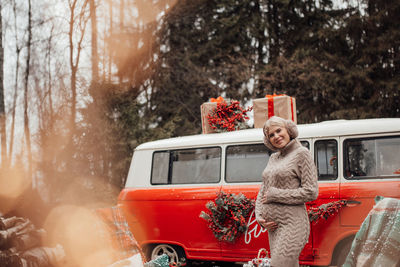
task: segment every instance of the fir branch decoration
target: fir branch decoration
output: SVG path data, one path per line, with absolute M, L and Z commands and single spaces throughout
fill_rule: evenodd
M 207 115 L 208 122 L 211 128 L 218 132 L 231 131 L 238 130 L 246 128 L 245 121 L 249 119 L 247 112 L 251 111 L 253 107 L 248 107 L 247 109 L 243 109 L 240 105 L 239 101 L 234 101 L 232 100 L 229 105 L 224 101 L 217 103 L 217 106 L 211 113 Z
M 310 207 L 308 211 L 309 220 L 312 224 L 312 222 L 317 223 L 322 217 L 326 220 L 331 216 L 338 212 L 341 208 L 346 206 L 349 204 L 360 204 L 360 202 L 352 200 L 337 200 L 339 201 L 328 202 L 330 203 L 323 204 L 318 207 L 312 208 L 314 207 Z
M 247 229 L 246 219 L 254 208 L 254 200 L 249 199 L 242 194 L 227 194 L 221 191 L 217 196 L 214 202 L 210 200 L 206 205 L 208 212 L 202 211 L 200 217 L 208 222 L 208 226 L 212 231 L 215 237 L 220 241 L 225 241 L 233 243 L 241 233 L 244 233 Z

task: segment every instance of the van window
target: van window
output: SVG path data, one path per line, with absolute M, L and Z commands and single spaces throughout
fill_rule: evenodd
M 152 184 L 167 184 L 168 182 L 169 163 L 170 153 L 169 151 L 163 152 L 155 152 L 153 155 L 153 159 L 152 176 L 151 180 Z
M 215 183 L 219 182 L 220 178 L 221 148 L 217 147 L 210 148 L 187 149 L 166 151 L 158 151 L 153 153 L 153 161 L 151 183 L 154 184 L 177 184 L 200 183 Z
M 301 145 L 308 149 L 309 151 L 310 149 L 309 142 L 307 141 L 300 141 Z
M 337 146 L 337 141 L 333 139 L 331 140 L 320 140 L 316 141 L 314 145 L 315 151 L 315 159 L 317 167 L 318 173 L 318 180 L 334 180 L 338 177 Z
M 262 179 L 262 173 L 268 163 L 269 157 L 272 153 L 267 148 L 264 144 L 252 144 L 248 145 L 240 145 L 228 146 L 226 150 L 226 176 L 225 180 L 232 183 L 239 182 L 260 182 Z M 309 141 L 301 141 L 301 144 L 305 147 L 309 149 Z
M 400 147 L 400 136 L 396 136 L 394 137 L 384 137 L 366 138 L 348 139 L 344 141 L 345 164 L 344 165 L 344 176 L 348 179 L 388 178 L 400 175 L 400 159 L 399 155 Z
M 228 146 L 226 150 L 226 182 L 260 182 L 262 179 L 262 173 L 266 166 L 269 159 L 271 153 L 264 144 L 252 144 L 248 145 L 240 145 Z

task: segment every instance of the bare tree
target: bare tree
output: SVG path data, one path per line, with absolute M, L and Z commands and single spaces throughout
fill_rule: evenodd
M 111 73 L 112 55 L 111 42 L 111 38 L 113 35 L 113 2 L 112 0 L 108 0 L 109 6 L 109 35 L 108 42 L 109 46 L 108 49 L 109 54 L 108 69 L 108 80 L 110 83 L 111 79 Z
M 32 177 L 32 154 L 31 139 L 31 135 L 29 126 L 28 105 L 28 88 L 29 84 L 30 66 L 31 49 L 32 41 L 32 11 L 31 0 L 28 0 L 28 26 L 27 30 L 28 34 L 27 45 L 27 51 L 25 71 L 24 82 L 24 133 L 26 145 L 29 166 L 28 168 L 29 176 Z
M 71 115 L 70 119 L 71 139 L 71 145 L 72 143 L 72 138 L 75 131 L 77 95 L 77 75 L 80 59 L 81 54 L 83 47 L 82 47 L 86 29 L 87 23 L 89 19 L 87 8 L 88 0 L 87 0 L 80 6 L 77 4 L 81 1 L 75 0 L 68 0 L 69 9 L 70 13 L 69 24 L 69 58 L 71 74 L 70 83 L 72 96 L 71 103 Z M 78 36 L 76 43 L 74 41 L 74 37 L 76 33 Z
M 125 10 L 125 2 L 124 0 L 120 0 L 120 19 L 119 17 L 120 21 L 120 31 L 122 32 L 124 30 L 125 18 L 124 14 Z
M 48 45 L 46 51 L 47 66 L 48 70 L 47 85 L 47 92 L 49 103 L 49 120 L 52 121 L 54 116 L 53 108 L 52 91 L 52 77 L 51 58 L 51 54 L 53 35 L 54 29 L 54 25 L 52 25 L 50 33 L 48 40 Z
M 91 30 L 91 45 L 92 65 L 92 81 L 98 81 L 99 73 L 98 67 L 99 61 L 98 56 L 97 35 L 97 18 L 96 11 L 97 7 L 96 6 L 95 0 L 89 0 L 90 4 L 90 10 Z
M 15 119 L 17 102 L 18 94 L 18 84 L 20 65 L 20 58 L 22 47 L 20 43 L 19 36 L 18 22 L 17 17 L 18 19 L 17 12 L 17 7 L 16 0 L 12 1 L 14 18 L 14 22 L 15 50 L 15 63 L 16 61 L 15 70 L 15 78 L 14 85 L 13 100 L 11 108 L 11 124 L 9 146 L 9 152 L 8 154 L 10 158 L 12 158 L 14 145 L 15 129 Z
M 1 162 L 3 166 L 7 163 L 7 152 L 6 131 L 6 122 L 5 124 L 6 119 L 5 112 L 4 91 L 4 68 L 3 70 L 4 62 L 4 51 L 2 37 L 2 14 L 1 16 L 2 6 L 0 2 L 0 113 L 1 147 Z

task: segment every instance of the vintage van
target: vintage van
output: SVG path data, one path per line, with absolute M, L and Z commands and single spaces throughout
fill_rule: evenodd
M 198 217 L 201 212 L 206 210 L 206 203 L 215 199 L 218 192 L 243 194 L 249 198 L 256 198 L 261 183 L 261 174 L 267 163 L 271 152 L 264 147 L 262 129 L 249 129 L 232 132 L 195 135 L 167 139 L 142 144 L 135 149 L 125 187 L 120 193 L 118 202 L 125 210 L 131 230 L 140 244 L 146 250 L 148 258 L 153 258 L 162 253 L 168 253 L 173 260 L 190 263 L 191 260 L 238 262 L 244 262 L 255 257 L 260 248 L 268 248 L 267 232 L 257 224 L 253 212 L 247 221 L 248 229 L 233 243 L 219 242 L 208 227 L 206 221 Z M 358 201 L 359 204 L 345 206 L 326 220 L 321 220 L 316 224 L 312 223 L 309 240 L 300 256 L 300 264 L 309 265 L 340 265 L 346 256 L 353 238 L 364 219 L 374 204 L 374 198 L 378 195 L 387 197 L 400 198 L 400 118 L 384 118 L 380 119 L 350 120 L 339 120 L 303 125 L 298 125 L 300 142 L 311 151 L 318 169 L 319 189 L 318 199 L 306 205 L 314 207 L 341 199 Z

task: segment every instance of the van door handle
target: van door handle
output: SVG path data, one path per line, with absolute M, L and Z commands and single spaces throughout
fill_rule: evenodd
M 346 206 L 351 207 L 353 207 L 361 204 L 362 203 L 361 201 L 351 200 L 347 200 Z

